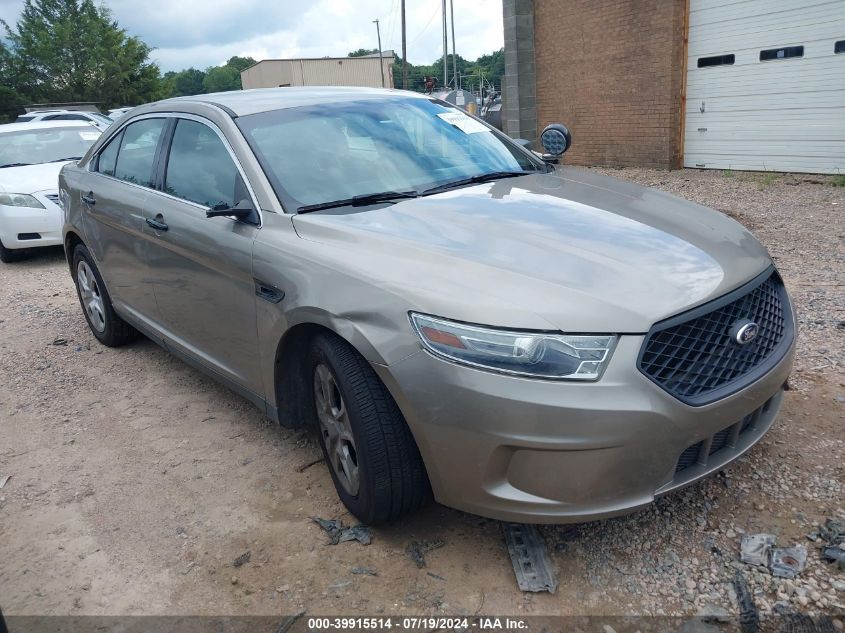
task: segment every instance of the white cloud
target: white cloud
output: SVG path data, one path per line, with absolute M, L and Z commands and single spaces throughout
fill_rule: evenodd
M 153 56 L 164 70 L 177 70 L 191 66 L 200 68 L 221 63 L 233 55 L 248 55 L 255 58 L 344 56 L 357 48 L 375 48 L 377 43 L 374 19 L 380 19 L 383 48 L 401 52 L 400 0 L 237 0 L 144 0 L 104 0 L 106 5 L 123 28 L 157 49 Z M 453 0 L 455 5 L 455 29 L 458 54 L 469 60 L 502 47 L 502 0 Z M 430 63 L 442 55 L 441 0 L 407 0 L 408 60 L 416 64 Z M 13 24 L 23 4 L 22 0 L 0 0 L 0 16 Z

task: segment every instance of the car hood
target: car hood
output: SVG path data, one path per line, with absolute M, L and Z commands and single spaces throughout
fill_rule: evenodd
M 653 323 L 733 290 L 771 265 L 771 258 L 757 240 L 741 225 L 722 214 L 662 192 L 568 166 L 551 173 L 504 179 L 375 208 L 296 215 L 293 222 L 300 237 L 345 250 L 344 266 L 406 298 L 408 308 L 460 320 L 501 326 L 585 332 L 645 333 Z
M 59 173 L 64 165 L 69 162 L 55 162 L 16 167 L 9 167 L 0 169 L 0 191 L 9 193 L 30 194 L 43 191 L 57 191 Z

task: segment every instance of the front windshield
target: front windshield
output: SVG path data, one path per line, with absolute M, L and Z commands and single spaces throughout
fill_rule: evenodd
M 268 176 L 276 192 L 286 207 L 297 208 L 383 192 L 420 192 L 450 182 L 498 172 L 545 171 L 544 165 L 460 110 L 432 100 L 398 96 L 390 99 L 371 99 L 282 109 L 238 118 L 237 122 Z
M 101 133 L 92 126 L 79 127 L 55 127 L 7 132 L 0 131 L 0 168 L 12 165 L 25 165 L 52 162 L 64 159 L 81 158 Z

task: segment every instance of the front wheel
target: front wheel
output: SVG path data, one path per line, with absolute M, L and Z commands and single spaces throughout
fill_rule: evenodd
M 121 346 L 137 337 L 137 331 L 119 317 L 115 312 L 112 306 L 110 297 L 97 267 L 87 248 L 83 244 L 78 244 L 73 251 L 73 276 L 81 306 L 87 322 L 94 336 L 103 344 L 110 347 Z
M 13 250 L 6 248 L 0 240 L 0 262 L 7 263 L 13 262 L 19 259 L 20 255 L 19 253 Z
M 350 512 L 364 523 L 376 524 L 391 520 L 419 509 L 430 498 L 430 487 L 421 456 L 409 428 L 391 395 L 365 359 L 353 348 L 337 336 L 328 334 L 315 337 L 307 367 L 313 387 L 312 402 L 322 449 L 338 494 Z

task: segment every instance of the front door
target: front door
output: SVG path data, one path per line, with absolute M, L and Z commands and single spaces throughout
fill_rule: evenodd
M 258 225 L 226 217 L 206 218 L 206 210 L 219 205 L 233 206 L 244 199 L 253 204 L 227 144 L 210 124 L 189 118 L 177 118 L 168 152 L 163 152 L 162 192 L 152 193 L 144 229 L 151 237 L 149 259 L 157 303 L 168 342 L 219 374 L 256 394 L 263 394 L 258 359 L 255 286 L 252 273 L 252 249 Z

